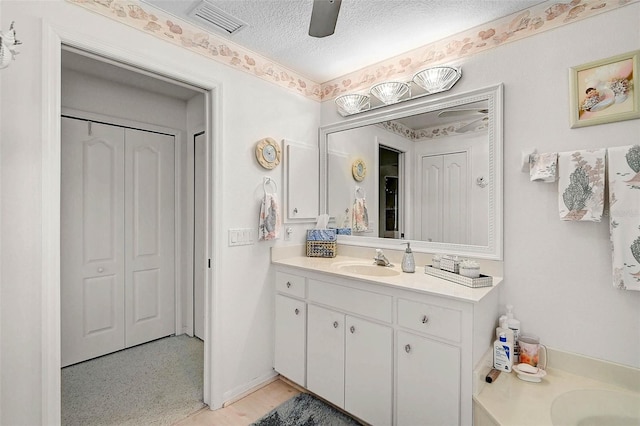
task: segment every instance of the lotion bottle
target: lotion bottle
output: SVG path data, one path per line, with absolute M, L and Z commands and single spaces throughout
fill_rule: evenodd
M 494 368 L 500 371 L 508 372 L 512 372 L 513 360 L 513 344 L 507 341 L 507 336 L 503 333 L 501 333 L 498 340 L 494 341 Z
M 410 242 L 407 242 L 407 247 L 404 254 L 402 261 L 402 268 L 403 272 L 410 273 L 414 273 L 415 271 L 415 262 L 413 254 L 411 249 L 410 248 Z
M 514 363 L 519 364 L 520 348 L 518 340 L 520 335 L 521 327 L 520 321 L 515 318 L 512 312 L 514 306 L 510 304 L 506 306 L 507 310 L 506 317 L 507 315 L 507 327 L 513 331 L 514 339 L 513 347 L 514 353 Z
M 507 325 L 507 321 L 508 319 L 506 315 L 502 315 L 499 319 L 499 327 L 496 328 L 496 339 L 498 339 L 501 333 L 505 334 L 507 341 L 514 345 L 515 341 L 514 333 Z

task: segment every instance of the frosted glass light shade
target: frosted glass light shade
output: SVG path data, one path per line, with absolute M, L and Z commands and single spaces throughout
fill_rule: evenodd
M 415 74 L 412 81 L 430 93 L 445 91 L 450 89 L 461 77 L 461 70 L 452 67 L 445 66 L 441 67 L 434 67 L 423 70 Z
M 409 85 L 403 82 L 398 82 L 392 81 L 390 82 L 385 82 L 374 85 L 370 90 L 370 93 L 385 104 L 392 104 L 398 102 L 403 96 L 409 92 Z
M 336 105 L 346 114 L 352 114 L 360 112 L 365 110 L 370 107 L 370 98 L 368 95 L 356 94 L 347 94 L 337 97 L 335 100 Z

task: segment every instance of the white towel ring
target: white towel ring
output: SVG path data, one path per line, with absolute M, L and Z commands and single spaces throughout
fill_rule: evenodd
M 265 194 L 266 194 L 270 193 L 267 190 L 267 186 L 270 182 L 273 186 L 273 192 L 270 194 L 274 194 L 277 193 L 277 185 L 275 181 L 269 177 L 265 177 L 263 181 L 263 189 Z

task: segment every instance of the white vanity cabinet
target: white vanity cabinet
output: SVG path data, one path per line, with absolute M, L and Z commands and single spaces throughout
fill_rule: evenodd
M 313 392 L 368 423 L 376 425 L 391 425 L 392 421 L 393 349 L 393 329 L 388 325 L 377 323 L 391 320 L 392 299 L 388 296 L 346 287 L 322 281 L 309 280 L 307 344 L 307 388 Z
M 307 307 L 304 299 L 306 292 L 306 279 L 301 276 L 278 272 L 276 276 L 276 287 L 277 291 L 275 303 L 275 342 L 274 365 L 275 370 L 292 381 L 302 386 L 306 386 L 306 372 L 305 368 L 306 348 L 306 311 Z
M 279 366 L 278 358 L 290 364 L 306 364 L 306 388 L 371 425 L 421 426 L 430 425 L 472 425 L 473 370 L 493 341 L 495 322 L 498 312 L 498 292 L 486 289 L 474 293 L 432 277 L 405 274 L 393 283 L 301 268 L 290 267 L 280 264 L 276 267 L 278 298 L 290 296 L 285 292 L 287 281 L 281 277 L 305 276 L 306 294 L 292 298 L 306 303 L 306 353 L 287 358 L 279 345 L 290 347 L 301 339 L 299 330 L 288 334 L 288 326 L 276 320 L 276 371 L 298 383 L 302 382 L 287 375 L 285 366 Z M 277 302 L 277 312 L 290 310 L 293 306 L 285 308 L 285 303 Z M 439 295 L 443 291 L 450 292 L 445 296 Z

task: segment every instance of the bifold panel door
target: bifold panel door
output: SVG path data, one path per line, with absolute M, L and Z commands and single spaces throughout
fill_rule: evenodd
M 175 203 L 174 140 L 172 136 L 67 118 L 62 118 L 61 227 L 61 301 L 62 367 L 175 333 L 175 294 L 174 227 Z

